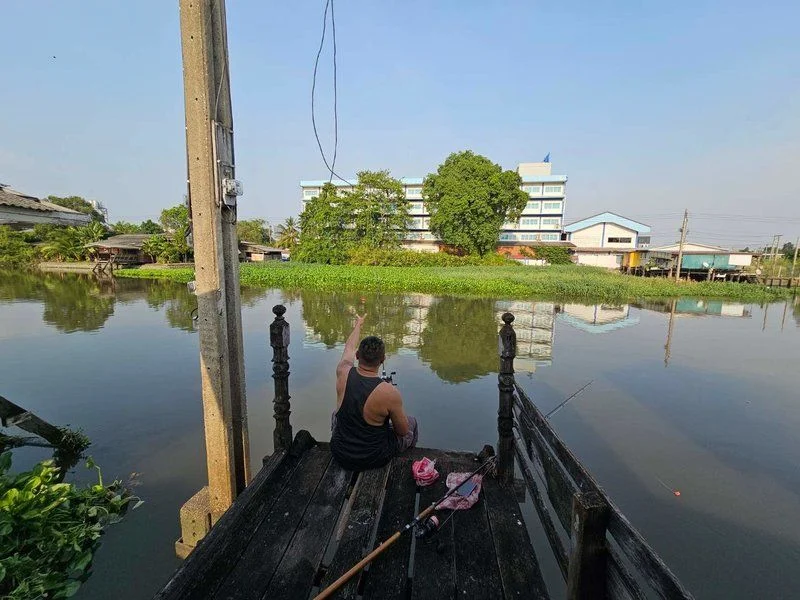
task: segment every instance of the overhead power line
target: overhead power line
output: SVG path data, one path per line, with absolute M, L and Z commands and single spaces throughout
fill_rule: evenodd
M 336 31 L 335 25 L 334 0 L 326 0 L 323 18 L 323 24 L 320 42 L 314 65 L 311 96 L 311 111 L 312 125 L 316 141 L 323 161 L 330 175 L 329 182 L 331 182 L 334 176 L 338 179 L 347 183 L 352 186 L 354 185 L 335 171 L 335 165 L 338 153 L 338 85 Z M 330 8 L 331 21 L 333 56 L 334 128 L 334 148 L 332 160 L 329 162 L 322 145 L 317 128 L 315 110 L 315 96 L 319 61 L 324 45 L 327 28 L 328 14 Z

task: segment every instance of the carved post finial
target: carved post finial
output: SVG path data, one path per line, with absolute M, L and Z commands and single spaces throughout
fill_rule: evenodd
M 509 483 L 513 481 L 514 472 L 513 429 L 514 359 L 516 355 L 516 335 L 512 324 L 515 318 L 511 312 L 505 312 L 501 318 L 504 324 L 501 328 L 498 337 L 499 355 L 500 359 L 498 380 L 499 398 L 498 421 L 498 453 L 499 459 L 498 474 L 502 482 Z
M 290 448 L 292 443 L 292 428 L 290 422 L 290 397 L 288 388 L 289 370 L 289 361 L 288 348 L 290 341 L 289 323 L 283 318 L 287 308 L 280 304 L 274 306 L 272 310 L 276 318 L 270 325 L 270 344 L 273 350 L 273 374 L 275 394 L 274 405 L 275 428 L 273 434 L 275 451 Z

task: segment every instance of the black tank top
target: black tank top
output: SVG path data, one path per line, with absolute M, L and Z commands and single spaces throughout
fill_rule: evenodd
M 378 426 L 371 425 L 364 420 L 363 413 L 365 402 L 369 396 L 382 381 L 379 377 L 363 377 L 354 366 L 349 372 L 342 403 L 336 414 L 336 425 L 331 438 L 331 452 L 338 463 L 346 469 L 357 471 L 381 467 L 388 463 L 397 452 L 397 441 L 390 426 L 388 415 L 382 425 Z

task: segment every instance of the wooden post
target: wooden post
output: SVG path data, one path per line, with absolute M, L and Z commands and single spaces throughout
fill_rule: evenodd
M 573 496 L 572 517 L 572 547 L 569 559 L 567 582 L 567 600 L 592 600 L 606 597 L 606 566 L 607 550 L 606 533 L 610 511 L 608 504 L 597 492 L 590 491 L 585 493 L 577 493 Z
M 238 245 L 236 239 L 236 201 L 223 188 L 223 181 L 234 178 L 233 138 L 224 0 L 180 0 L 180 18 L 184 81 L 189 191 L 194 252 L 206 448 L 209 486 L 208 499 L 212 523 L 216 521 L 249 482 L 249 441 L 247 427 L 239 283 Z
M 510 312 L 505 312 L 501 318 L 504 323 L 499 333 L 499 350 L 500 362 L 498 380 L 499 395 L 498 428 L 499 439 L 498 444 L 498 475 L 502 483 L 513 483 L 514 471 L 513 403 L 514 387 L 514 359 L 516 355 L 516 335 L 512 324 L 515 318 Z
M 275 305 L 272 310 L 275 315 L 275 319 L 270 326 L 270 344 L 273 350 L 273 374 L 275 395 L 274 402 L 274 409 L 275 427 L 273 435 L 274 443 L 274 451 L 291 448 L 293 436 L 290 421 L 290 397 L 288 389 L 289 372 L 289 363 L 288 348 L 290 341 L 290 329 L 288 323 L 283 316 L 287 309 L 282 305 Z

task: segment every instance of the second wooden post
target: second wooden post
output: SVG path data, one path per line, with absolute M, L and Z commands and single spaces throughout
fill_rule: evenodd
M 293 437 L 290 421 L 290 398 L 288 386 L 289 374 L 289 361 L 288 348 L 290 341 L 289 325 L 283 316 L 287 309 L 282 305 L 277 305 L 272 308 L 275 318 L 270 327 L 270 344 L 273 350 L 273 374 L 275 395 L 274 400 L 274 416 L 275 420 L 274 439 L 274 450 L 287 449 L 291 447 Z

